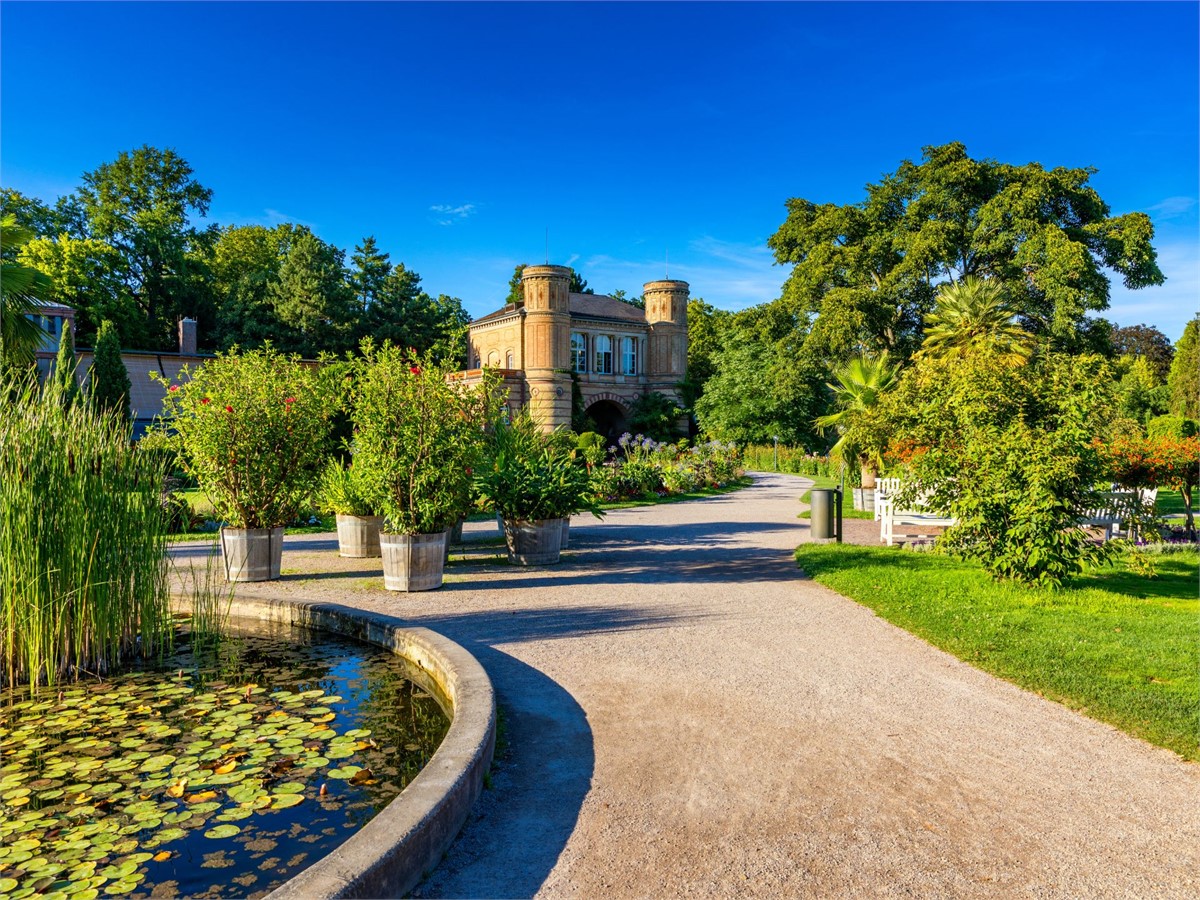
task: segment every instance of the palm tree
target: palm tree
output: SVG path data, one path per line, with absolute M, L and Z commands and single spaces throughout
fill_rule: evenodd
M 42 301 L 47 298 L 52 284 L 46 274 L 15 261 L 16 251 L 35 237 L 31 230 L 16 224 L 15 217 L 10 214 L 0 217 L 0 317 L 0 371 L 18 370 L 33 366 L 36 352 L 44 336 L 41 327 L 27 316 L 37 313 Z
M 834 395 L 835 412 L 816 418 L 815 423 L 822 431 L 832 428 L 837 430 L 839 438 L 830 451 L 830 456 L 845 462 L 855 461 L 861 466 L 862 488 L 874 488 L 877 469 L 880 463 L 879 454 L 862 446 L 855 431 L 855 426 L 864 413 L 873 407 L 881 395 L 895 385 L 898 379 L 898 366 L 891 364 L 886 351 L 877 357 L 862 355 L 853 357 L 832 373 L 838 384 L 828 384 Z
M 922 350 L 926 354 L 942 357 L 957 357 L 977 349 L 989 349 L 1008 362 L 1018 365 L 1026 361 L 1032 353 L 1033 337 L 1015 321 L 1016 312 L 999 281 L 968 276 L 962 280 L 943 285 L 938 292 L 935 309 L 926 317 L 926 330 Z

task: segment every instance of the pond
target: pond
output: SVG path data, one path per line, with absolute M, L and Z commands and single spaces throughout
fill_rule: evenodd
M 443 704 L 422 674 L 393 653 L 328 633 L 234 622 L 214 647 L 192 647 L 183 634 L 165 665 L 98 682 L 69 684 L 31 696 L 27 691 L 0 698 L 0 895 L 11 898 L 45 895 L 82 900 L 107 895 L 207 898 L 261 896 L 333 850 L 390 802 L 429 760 L 450 726 Z

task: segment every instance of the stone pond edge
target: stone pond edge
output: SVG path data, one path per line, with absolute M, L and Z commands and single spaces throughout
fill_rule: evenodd
M 436 867 L 462 827 L 480 793 L 496 747 L 496 709 L 494 688 L 482 666 L 467 650 L 442 635 L 425 628 L 409 627 L 394 617 L 332 604 L 285 599 L 233 599 L 228 610 L 231 616 L 326 630 L 388 649 L 410 661 L 432 679 L 452 706 L 453 716 L 447 734 L 428 764 L 389 805 L 335 850 L 271 892 L 268 900 L 315 900 L 405 895 Z M 187 600 L 177 597 L 172 601 L 177 608 L 187 609 Z

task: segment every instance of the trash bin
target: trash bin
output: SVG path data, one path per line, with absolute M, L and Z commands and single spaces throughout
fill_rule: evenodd
M 810 494 L 810 507 L 811 539 L 816 540 L 841 540 L 841 492 L 836 489 L 811 489 Z

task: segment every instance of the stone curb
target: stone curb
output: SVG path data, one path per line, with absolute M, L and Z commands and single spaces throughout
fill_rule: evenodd
M 276 599 L 233 599 L 228 610 L 230 616 L 323 629 L 391 650 L 420 668 L 438 687 L 453 709 L 452 721 L 445 738 L 425 768 L 405 788 L 402 793 L 342 845 L 267 895 L 272 900 L 313 900 L 404 896 L 437 865 L 461 828 L 481 790 L 495 750 L 496 714 L 494 689 L 484 669 L 468 651 L 438 633 L 422 628 L 407 628 L 396 618 L 333 604 Z M 178 597 L 172 602 L 185 609 L 187 604 Z

